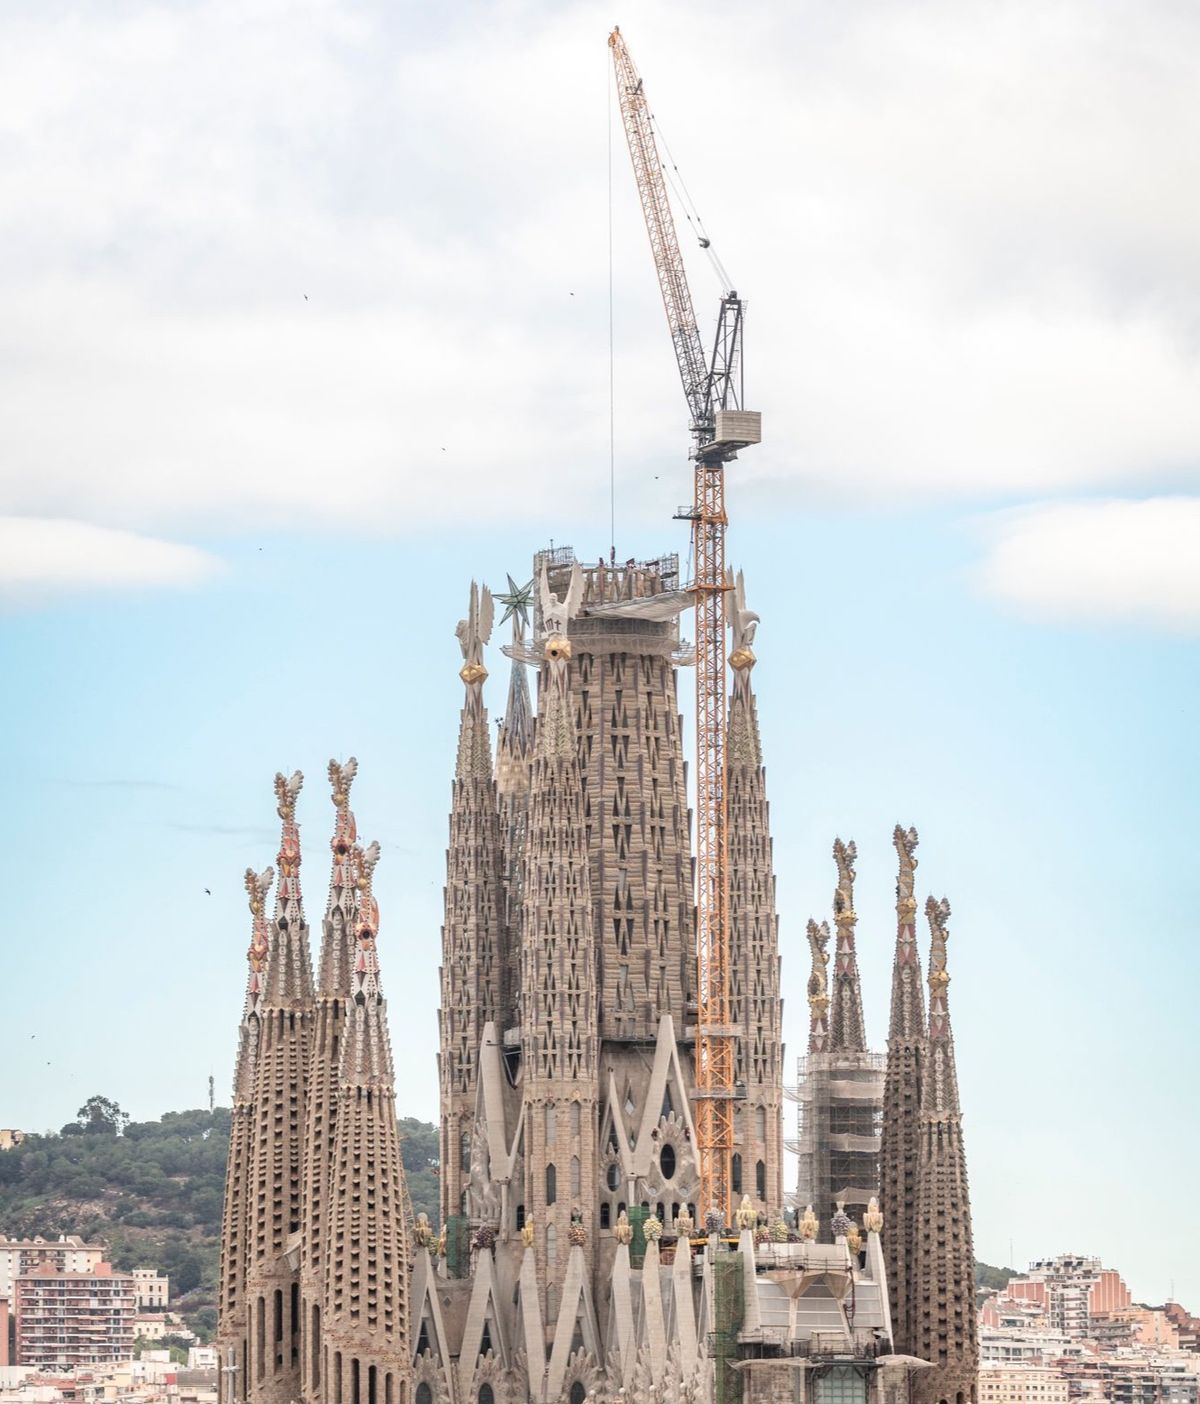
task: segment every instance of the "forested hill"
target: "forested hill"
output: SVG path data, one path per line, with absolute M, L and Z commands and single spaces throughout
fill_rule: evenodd
M 96 1096 L 56 1135 L 32 1135 L 10 1151 L 0 1152 L 0 1236 L 54 1236 L 73 1233 L 106 1245 L 117 1268 L 154 1267 L 170 1275 L 172 1300 L 178 1298 L 193 1327 L 207 1336 L 215 1322 L 218 1253 L 230 1116 L 228 1108 L 167 1112 L 159 1121 L 131 1122 L 115 1103 Z M 424 1210 L 436 1224 L 438 1212 L 438 1134 L 434 1125 L 407 1117 L 400 1122 L 409 1188 L 416 1213 Z

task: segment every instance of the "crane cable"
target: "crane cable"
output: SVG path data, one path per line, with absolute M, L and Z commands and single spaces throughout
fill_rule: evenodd
M 727 271 L 712 246 L 712 242 L 698 208 L 688 189 L 656 116 L 652 111 L 648 117 L 667 160 L 661 164 L 661 169 L 677 199 L 684 215 L 696 236 L 699 246 L 705 253 L 718 279 L 723 295 L 731 291 L 731 281 Z

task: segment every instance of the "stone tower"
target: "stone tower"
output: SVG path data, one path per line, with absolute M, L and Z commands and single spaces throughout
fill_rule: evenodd
M 260 1007 L 261 1034 L 254 1081 L 251 1139 L 247 1295 L 250 1314 L 249 1397 L 264 1404 L 289 1404 L 300 1392 L 301 1328 L 299 1254 L 302 1227 L 305 1115 L 314 1007 L 309 938 L 300 885 L 301 847 L 294 807 L 304 778 L 298 771 L 287 779 L 279 773 L 275 780 L 277 811 L 282 822 L 274 919 L 271 925 Z
M 838 877 L 834 900 L 834 917 L 836 940 L 831 1002 L 830 1049 L 864 1053 L 867 1047 L 855 937 L 857 915 L 854 906 L 855 865 L 857 854 L 855 842 L 843 843 L 840 838 L 835 840 L 833 851 Z
M 502 1030 L 513 1029 L 519 1023 L 518 1003 L 521 985 L 520 932 L 523 895 L 525 840 L 529 806 L 529 771 L 533 745 L 533 715 L 525 663 L 516 656 L 511 661 L 506 707 L 498 734 L 496 760 L 496 784 L 502 848 L 502 875 L 504 902 L 505 973 Z M 500 623 L 512 621 L 512 647 L 519 652 L 524 649 L 533 582 L 522 589 L 509 577 L 509 592 L 497 599 L 506 607 Z
M 376 843 L 354 854 L 359 894 L 355 936 L 357 950 L 338 1070 L 337 1107 L 328 1177 L 327 1233 L 324 1304 L 319 1325 L 325 1398 L 355 1404 L 406 1404 L 411 1397 L 408 1315 L 410 1233 L 395 1104 L 395 1079 L 377 951 L 379 911 L 372 893 L 372 878 L 379 851 Z
M 897 926 L 893 970 L 882 1132 L 880 1204 L 888 1230 L 883 1240 L 890 1293 L 891 1315 L 898 1350 L 914 1354 L 912 1275 L 915 1271 L 921 1069 L 926 1029 L 922 973 L 915 928 L 916 909 L 915 886 L 917 831 L 896 826 L 893 837 L 899 863 L 896 896 Z
M 925 906 L 931 933 L 929 968 L 929 1021 L 921 1074 L 918 1181 L 916 1198 L 914 1260 L 909 1273 L 914 1353 L 935 1366 L 916 1375 L 915 1404 L 975 1404 L 978 1360 L 972 1228 L 954 1050 L 947 997 L 950 978 L 945 964 L 950 903 L 929 897 Z
M 330 760 L 328 774 L 335 811 L 331 872 L 316 985 L 313 1044 L 306 1113 L 304 1200 L 304 1234 L 301 1268 L 302 1307 L 308 1330 L 308 1347 L 302 1355 L 302 1383 L 308 1398 L 320 1388 L 323 1363 L 318 1343 L 324 1294 L 330 1184 L 329 1177 L 337 1113 L 340 1052 L 352 989 L 357 952 L 354 928 L 357 916 L 357 828 L 349 797 L 358 766 L 353 756 L 344 765 Z
M 733 649 L 729 658 L 733 673 L 727 745 L 728 762 L 731 1022 L 740 1030 L 735 1042 L 735 1083 L 745 1088 L 745 1098 L 735 1116 L 735 1145 L 731 1180 L 735 1195 L 749 1194 L 761 1214 L 777 1216 L 783 1203 L 782 1088 L 781 1010 L 779 984 L 778 924 L 765 772 L 751 672 L 756 661 L 752 646 L 759 616 L 746 609 L 744 579 L 739 571 L 733 591 Z
M 222 1238 L 218 1337 L 223 1353 L 221 1404 L 285 1404 L 301 1398 L 312 1404 L 410 1404 L 411 1387 L 408 1315 L 410 1219 L 396 1124 L 394 1084 L 375 944 L 379 915 L 370 889 L 377 848 L 360 849 L 348 798 L 357 762 L 328 767 L 336 813 L 331 884 L 315 991 L 300 884 L 301 850 L 295 810 L 303 776 L 275 777 L 282 829 L 274 920 L 263 915 L 273 870 L 245 875 L 253 919 L 248 986 L 239 1033 Z
M 545 674 L 530 779 L 528 832 L 525 867 L 520 1015 L 525 1160 L 523 1227 L 530 1227 L 544 1321 L 555 1319 L 569 1256 L 571 1226 L 589 1209 L 596 1190 L 596 1124 L 598 1056 L 598 1000 L 590 875 L 576 730 L 568 690 L 572 645 L 563 632 L 547 638 Z
M 469 1149 L 476 1106 L 479 1051 L 484 1027 L 500 1022 L 504 1003 L 506 952 L 500 821 L 483 687 L 487 674 L 481 655 L 492 628 L 493 602 L 489 591 L 472 583 L 467 618 L 459 623 L 457 633 L 464 661 L 460 673 L 465 691 L 452 796 L 442 947 L 440 1031 L 441 1137 L 441 1188 L 443 1217 L 461 1213 L 470 1166 Z
M 252 1168 L 255 1122 L 254 1098 L 261 1031 L 262 982 L 269 950 L 265 904 L 275 871 L 269 867 L 259 874 L 248 868 L 244 878 L 252 915 L 252 939 L 247 954 L 249 970 L 234 1073 L 234 1085 L 221 1242 L 218 1346 L 222 1360 L 228 1362 L 236 1373 L 222 1377 L 226 1383 L 232 1378 L 248 1381 L 249 1310 L 246 1289 L 248 1250 L 249 1205 L 254 1187 Z

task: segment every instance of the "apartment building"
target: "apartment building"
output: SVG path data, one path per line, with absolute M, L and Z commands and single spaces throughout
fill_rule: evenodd
M 31 1239 L 14 1239 L 0 1238 L 0 1296 L 13 1304 L 15 1282 L 21 1275 L 28 1275 L 45 1265 L 59 1272 L 84 1273 L 92 1271 L 103 1261 L 105 1249 L 100 1245 L 85 1243 L 81 1237 L 73 1235 L 50 1240 L 39 1236 Z
M 49 1262 L 17 1278 L 14 1299 L 15 1333 L 17 1363 L 51 1369 L 63 1369 L 129 1359 L 134 1341 L 135 1292 L 132 1276 L 114 1273 L 110 1263 L 99 1262 L 89 1272 L 57 1271 Z
M 165 1311 L 168 1305 L 169 1293 L 169 1277 L 158 1273 L 154 1268 L 133 1268 L 132 1275 L 135 1285 L 136 1304 L 139 1310 Z
M 980 1367 L 978 1377 L 978 1404 L 1067 1404 L 1069 1395 L 1068 1381 L 1057 1369 L 1030 1365 L 1004 1365 L 983 1363 Z

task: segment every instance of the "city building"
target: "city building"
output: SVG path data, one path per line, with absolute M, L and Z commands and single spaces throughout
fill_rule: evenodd
M 1005 1291 L 1014 1300 L 1035 1303 L 1044 1310 L 1050 1327 L 1071 1337 L 1082 1338 L 1091 1335 L 1093 1318 L 1112 1315 L 1131 1305 L 1131 1294 L 1119 1273 L 1103 1267 L 1099 1258 L 1070 1254 L 1061 1254 L 1056 1257 L 1032 1262 L 1025 1277 L 1011 1279 Z
M 0 1151 L 10 1150 L 24 1141 L 27 1135 L 25 1131 L 14 1128 L 0 1128 Z
M 979 1404 L 1068 1404 L 1069 1389 L 1066 1377 L 1056 1369 L 1032 1365 L 990 1364 L 981 1361 L 979 1372 Z
M 134 1339 L 135 1293 L 131 1276 L 114 1273 L 110 1264 L 101 1261 L 88 1271 L 61 1271 L 48 1261 L 17 1278 L 14 1302 L 16 1363 L 57 1370 L 130 1358 Z
M 0 1239 L 0 1297 L 13 1301 L 16 1278 L 48 1265 L 59 1272 L 87 1273 L 96 1268 L 104 1259 L 105 1249 L 100 1245 L 85 1243 L 80 1237 L 71 1235 L 49 1240 L 39 1236 L 31 1239 Z
M 154 1268 L 133 1268 L 132 1273 L 135 1284 L 135 1291 L 139 1310 L 166 1310 L 169 1299 L 169 1277 L 158 1273 Z
M 458 634 L 464 695 L 452 789 L 439 1021 L 442 1229 L 411 1219 L 400 1161 L 372 878 L 379 848 L 361 846 L 349 800 L 356 762 L 329 765 L 334 812 L 330 884 L 315 972 L 300 887 L 299 774 L 275 782 L 282 832 L 274 917 L 265 914 L 273 872 L 247 873 L 252 932 L 237 1060 L 223 1236 L 218 1339 L 223 1400 L 270 1404 L 582 1404 L 585 1399 L 744 1404 L 808 1398 L 827 1404 L 977 1404 L 974 1260 L 947 990 L 948 904 L 930 899 L 929 1013 L 926 1017 L 915 931 L 915 831 L 895 831 L 900 866 L 893 1018 L 880 1152 L 876 1084 L 845 1104 L 869 1108 L 869 1130 L 838 1131 L 837 1154 L 860 1157 L 828 1182 L 849 1195 L 784 1222 L 778 925 L 763 755 L 751 676 L 755 622 L 737 582 L 728 727 L 730 999 L 735 1065 L 733 1201 L 726 1211 L 701 1203 L 695 1108 L 696 983 L 691 847 L 676 669 L 691 660 L 676 621 L 692 600 L 673 557 L 582 566 L 567 547 L 538 553 L 531 584 L 499 598 L 513 624 L 507 706 L 494 753 L 482 690 L 495 605 L 476 585 Z M 854 845 L 839 843 L 834 1000 L 811 1004 L 814 1020 L 832 1010 L 846 1053 L 866 1056 L 853 925 Z M 903 1281 L 899 1316 L 886 1264 L 891 1253 Z M 878 1176 L 894 1231 L 868 1193 Z M 524 671 L 537 670 L 536 717 Z

